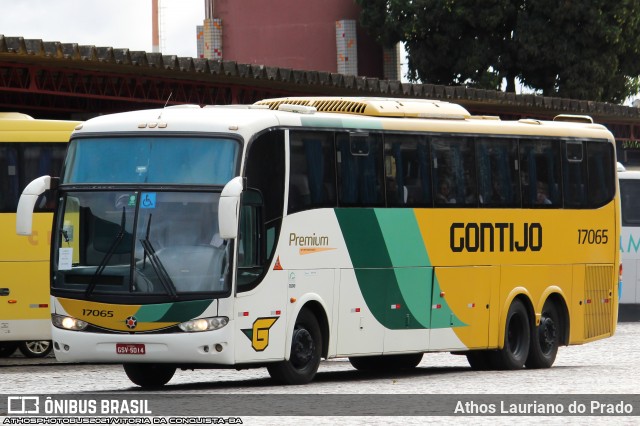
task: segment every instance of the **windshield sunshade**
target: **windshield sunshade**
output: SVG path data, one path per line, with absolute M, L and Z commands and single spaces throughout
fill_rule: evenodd
M 200 184 L 225 185 L 236 173 L 236 163 L 240 144 L 233 139 L 213 138 L 177 138 L 152 136 L 148 137 L 92 138 L 74 139 L 70 145 L 62 183 L 72 184 L 87 183 L 137 183 Z

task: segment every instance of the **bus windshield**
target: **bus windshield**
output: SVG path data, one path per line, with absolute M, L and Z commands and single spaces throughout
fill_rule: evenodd
M 72 184 L 85 183 L 143 183 L 224 185 L 236 175 L 236 166 L 239 148 L 239 143 L 233 139 L 194 137 L 168 137 L 155 135 L 147 137 L 116 137 L 82 138 L 74 139 L 70 144 L 62 183 Z
M 186 293 L 225 292 L 228 286 L 226 278 L 227 243 L 219 237 L 217 214 L 219 193 L 205 192 L 179 192 L 99 191 L 95 192 L 69 192 L 64 198 L 61 230 L 57 238 L 58 255 L 54 267 L 56 274 L 53 285 L 56 289 L 85 292 L 87 296 L 102 294 L 147 294 L 175 296 Z

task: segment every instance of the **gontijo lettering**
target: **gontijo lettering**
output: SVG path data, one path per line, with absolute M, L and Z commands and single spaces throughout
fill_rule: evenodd
M 451 224 L 450 231 L 450 247 L 453 252 L 475 252 L 514 251 L 523 252 L 528 250 L 535 252 L 542 250 L 543 238 L 542 227 L 540 223 L 524 223 L 520 225 L 506 222 L 496 223 L 468 223 L 456 222 Z

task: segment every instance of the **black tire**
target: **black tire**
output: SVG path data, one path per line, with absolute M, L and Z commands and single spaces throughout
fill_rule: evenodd
M 10 357 L 15 351 L 18 347 L 18 342 L 0 342 L 0 357 Z
M 540 325 L 536 327 L 533 324 L 531 332 L 532 336 L 531 343 L 527 360 L 525 364 L 527 368 L 548 368 L 552 366 L 556 357 L 560 342 L 560 333 L 561 327 L 559 311 L 556 304 L 551 300 L 547 300 L 544 305 L 541 314 Z
M 413 353 L 411 354 L 385 355 L 383 356 L 368 356 L 350 357 L 348 358 L 352 366 L 359 371 L 374 372 L 390 372 L 414 369 L 421 361 L 423 357 L 423 353 Z
M 314 377 L 318 369 L 320 363 L 322 351 L 322 340 L 321 331 L 317 320 L 314 314 L 307 309 L 302 309 L 296 321 L 292 338 L 291 353 L 288 361 L 283 361 L 268 365 L 267 368 L 270 375 L 277 382 L 290 385 L 297 385 L 309 383 Z
M 491 356 L 492 351 L 482 350 L 474 350 L 466 353 L 467 359 L 472 369 L 479 371 L 484 371 L 492 369 Z
M 530 344 L 530 323 L 527 311 L 523 303 L 519 300 L 515 298 L 510 307 L 506 319 L 505 330 L 504 347 L 500 350 L 490 352 L 492 366 L 496 369 L 503 370 L 513 370 L 523 368 L 528 356 Z
M 132 363 L 123 365 L 125 373 L 133 383 L 144 388 L 158 388 L 168 383 L 175 373 L 176 369 L 174 366 L 163 364 L 140 364 Z
M 349 361 L 354 368 L 360 371 L 369 372 L 379 372 L 384 371 L 384 356 L 358 356 L 356 357 L 348 357 Z
M 40 358 L 45 357 L 51 352 L 53 348 L 52 341 L 48 340 L 37 340 L 35 341 L 26 341 L 19 344 L 18 348 L 22 354 L 26 357 L 31 358 Z

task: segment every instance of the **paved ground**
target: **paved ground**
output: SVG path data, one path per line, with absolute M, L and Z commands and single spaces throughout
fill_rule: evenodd
M 502 395 L 528 394 L 534 399 L 556 395 L 560 397 L 576 394 L 591 394 L 609 396 L 621 394 L 634 394 L 637 401 L 640 388 L 640 323 L 621 323 L 614 337 L 584 345 L 561 348 L 554 367 L 550 369 L 500 372 L 471 372 L 465 357 L 441 353 L 426 354 L 416 370 L 406 374 L 367 375 L 354 370 L 345 358 L 323 362 L 315 381 L 305 386 L 278 386 L 271 381 L 265 369 L 179 371 L 159 395 L 197 395 L 235 395 L 239 398 L 249 398 L 262 395 L 282 395 L 284 400 L 301 395 L 308 396 L 337 395 L 384 395 L 394 398 L 398 396 L 449 394 L 453 398 L 487 395 L 498 398 Z M 34 359 L 14 356 L 0 360 L 0 394 L 30 393 L 49 394 L 69 393 L 86 394 L 117 394 L 135 392 L 146 396 L 128 380 L 121 367 L 116 365 L 60 364 L 54 358 Z M 429 418 L 407 417 L 306 417 L 317 424 L 423 424 L 425 420 L 460 423 L 464 418 L 433 417 Z M 543 422 L 553 424 L 585 424 L 586 417 L 517 417 L 518 422 Z M 275 417 L 271 418 L 242 417 L 246 424 L 298 423 L 306 418 L 297 417 Z M 612 424 L 640 424 L 640 417 L 606 418 L 588 418 L 589 423 Z M 515 418 L 497 417 L 468 417 L 463 423 L 500 424 L 512 424 Z M 636 417 L 640 414 L 640 404 L 634 408 Z M 183 407 L 179 404 L 174 408 L 177 414 Z

